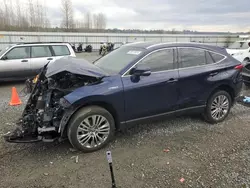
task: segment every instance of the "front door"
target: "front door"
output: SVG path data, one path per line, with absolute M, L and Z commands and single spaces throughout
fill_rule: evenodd
M 26 47 L 22 46 L 24 47 L 14 47 L 3 56 L 0 61 L 0 79 L 8 80 L 23 79 L 29 78 L 32 74 L 31 72 L 30 61 L 31 61 L 30 56 L 30 47 Z
M 129 73 L 122 77 L 124 87 L 125 107 L 126 121 L 152 116 L 174 110 L 176 109 L 176 103 L 178 99 L 177 82 L 178 84 L 178 72 L 175 61 L 176 54 L 175 49 L 163 49 L 152 52 L 140 61 L 136 66 L 141 64 L 150 67 L 151 71 L 152 72 L 150 76 L 141 76 L 139 81 L 134 81 Z

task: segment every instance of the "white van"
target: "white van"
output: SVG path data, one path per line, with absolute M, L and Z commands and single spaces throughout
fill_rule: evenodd
M 231 55 L 236 59 L 243 63 L 248 62 L 250 62 L 250 41 L 249 36 L 244 36 L 246 37 L 239 37 L 242 38 L 241 40 L 237 41 L 232 44 L 226 49 L 229 54 Z

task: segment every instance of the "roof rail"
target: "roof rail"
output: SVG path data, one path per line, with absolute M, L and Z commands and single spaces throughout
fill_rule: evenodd
M 21 43 L 17 43 L 20 44 L 39 44 L 52 43 L 69 43 L 67 42 L 23 42 Z

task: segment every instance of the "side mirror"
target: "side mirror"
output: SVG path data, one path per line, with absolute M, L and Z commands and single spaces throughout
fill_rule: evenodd
M 3 60 L 7 60 L 8 59 L 7 56 L 4 56 L 0 59 Z
M 143 65 L 139 65 L 137 66 L 130 71 L 130 74 L 136 76 L 140 77 L 141 76 L 147 76 L 151 75 L 151 72 L 150 67 L 148 67 Z

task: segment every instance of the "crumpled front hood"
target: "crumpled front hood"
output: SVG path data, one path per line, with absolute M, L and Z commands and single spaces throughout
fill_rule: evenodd
M 61 72 L 67 71 L 74 74 L 84 75 L 87 76 L 99 78 L 101 77 L 108 76 L 108 74 L 98 67 L 91 63 L 83 59 L 79 59 L 72 57 L 63 57 L 53 62 L 49 63 L 47 68 L 46 75 L 45 75 L 47 78 L 52 76 Z

